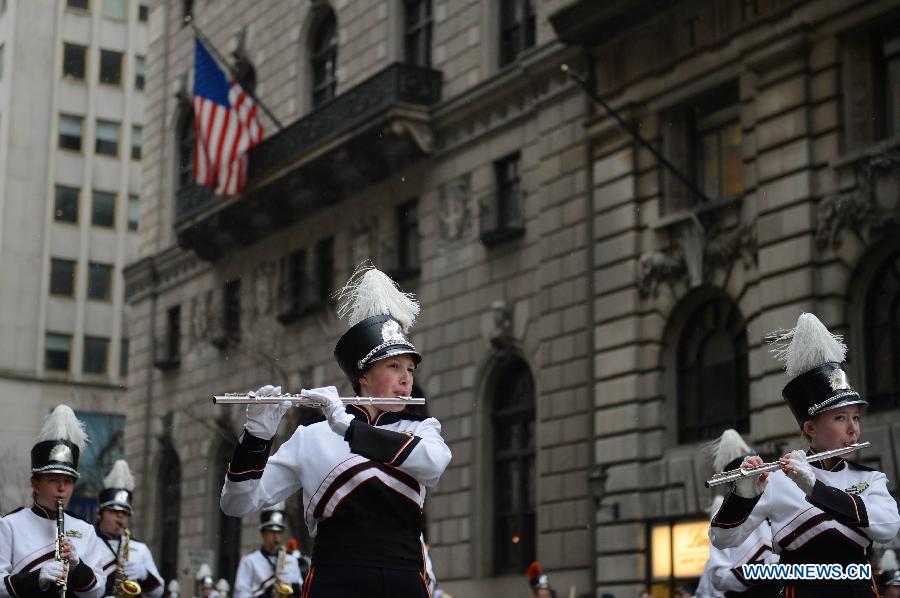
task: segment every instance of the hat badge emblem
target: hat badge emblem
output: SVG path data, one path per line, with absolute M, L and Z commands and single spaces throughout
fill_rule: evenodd
M 74 458 L 70 447 L 64 444 L 58 444 L 52 448 L 49 454 L 49 461 L 63 463 L 74 463 Z
M 114 500 L 115 502 L 124 504 L 128 504 L 128 492 L 125 490 L 119 490 L 115 493 Z
M 829 375 L 829 381 L 832 391 L 835 391 L 845 389 L 851 389 L 845 371 L 839 368 L 835 368 Z
M 405 342 L 406 339 L 401 330 L 400 325 L 397 321 L 391 319 L 384 322 L 381 329 L 381 335 L 384 342 L 394 341 Z
M 276 513 L 273 513 L 271 519 L 270 518 L 270 523 L 277 524 L 282 524 L 283 522 L 283 517 L 282 513 L 278 512 L 274 512 Z

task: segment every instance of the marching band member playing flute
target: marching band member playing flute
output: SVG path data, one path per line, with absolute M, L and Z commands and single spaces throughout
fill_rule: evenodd
M 775 339 L 784 345 L 776 354 L 785 361 L 789 381 L 782 393 L 793 413 L 810 448 L 808 452 L 797 450 L 782 456 L 783 469 L 737 480 L 712 522 L 709 534 L 714 547 L 724 548 L 737 546 L 768 518 L 772 524 L 776 551 L 782 564 L 868 564 L 868 551 L 874 541 L 885 543 L 895 538 L 900 527 L 897 503 L 887 490 L 887 478 L 882 472 L 839 458 L 829 459 L 824 462 L 807 462 L 806 455 L 849 445 L 859 440 L 861 410 L 867 403 L 849 384 L 841 367 L 847 347 L 812 314 L 802 314 L 795 328 Z M 847 579 L 783 580 L 785 598 L 806 597 L 829 598 L 869 597 L 878 595 L 872 578 L 859 580 Z M 763 463 L 757 455 L 743 459 L 743 467 L 753 467 Z
M 334 386 L 302 391 L 305 395 L 321 400 L 326 421 L 298 428 L 271 458 L 267 457 L 279 422 L 290 404 L 248 406 L 245 428 L 229 466 L 220 501 L 222 511 L 231 516 L 244 516 L 282 501 L 302 489 L 305 522 L 315 540 L 311 566 L 304 583 L 304 595 L 311 598 L 427 597 L 424 546 L 421 541 L 421 518 L 426 489 L 437 484 L 452 456 L 441 435 L 441 424 L 433 417 L 421 418 L 403 411 L 404 407 L 344 406 Z M 380 397 L 411 396 L 415 368 L 422 358 L 406 335 L 420 308 L 411 295 L 400 292 L 393 281 L 375 268 L 358 270 L 340 293 L 339 315 L 346 317 L 350 326 L 335 346 L 334 356 L 358 395 Z M 258 395 L 280 394 L 280 388 L 268 386 L 259 389 Z
M 63 506 L 67 505 L 71 497 L 75 481 L 80 476 L 77 469 L 79 456 L 87 441 L 83 425 L 67 405 L 58 405 L 45 421 L 37 442 L 31 450 L 32 476 L 31 481 L 34 503 L 30 509 L 21 508 L 0 519 L 0 597 L 44 597 L 59 596 L 65 586 L 65 596 L 103 597 L 106 579 L 102 570 L 100 541 L 89 523 L 68 513 L 62 516 L 63 531 L 57 521 L 57 499 L 61 499 Z M 60 560 L 55 560 L 58 531 L 64 532 L 60 544 Z

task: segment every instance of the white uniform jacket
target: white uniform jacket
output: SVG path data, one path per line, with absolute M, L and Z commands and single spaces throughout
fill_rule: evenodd
M 381 412 L 373 422 L 364 410 L 352 405 L 346 411 L 355 417 L 343 438 L 332 431 L 326 421 L 298 428 L 270 459 L 271 441 L 263 441 L 244 432 L 229 465 L 220 501 L 221 508 L 226 515 L 242 517 L 268 506 L 275 505 L 301 489 L 303 493 L 304 519 L 311 535 L 316 537 L 313 564 L 348 564 L 414 569 L 424 574 L 424 546 L 420 540 L 422 510 L 427 487 L 435 486 L 450 461 L 451 452 L 441 436 L 441 425 L 436 418 L 418 418 L 406 412 L 395 413 Z
M 824 470 L 819 462 L 811 463 L 816 481 L 810 496 L 806 497 L 801 489 L 779 469 L 770 475 L 765 490 L 760 496 L 750 499 L 739 497 L 732 490 L 713 519 L 709 534 L 711 542 L 719 549 L 741 545 L 768 517 L 772 525 L 775 552 L 780 554 L 782 563 L 867 563 L 867 550 L 874 541 L 885 543 L 894 539 L 900 529 L 900 517 L 895 499 L 888 492 L 886 474 L 852 462 L 839 460 L 831 470 Z
M 778 563 L 778 555 L 774 554 L 772 529 L 768 520 L 764 520 L 739 547 L 719 549 L 710 544 L 710 556 L 699 582 L 696 594 L 697 598 L 713 598 L 725 596 L 727 592 L 744 592 L 757 583 L 747 581 L 744 577 L 741 565 L 751 563 Z
M 54 557 L 57 532 L 56 514 L 36 504 L 29 508 L 19 509 L 0 519 L 0 576 L 4 580 L 0 587 L 0 598 L 9 596 L 17 598 L 59 596 L 56 586 L 44 592 L 39 585 L 39 571 L 41 564 Z M 104 594 L 106 578 L 102 570 L 103 547 L 92 526 L 88 522 L 66 513 L 64 517 L 65 535 L 73 543 L 81 563 L 69 570 L 67 596 L 91 597 L 101 598 Z
M 162 596 L 164 589 L 163 579 L 154 561 L 148 546 L 140 541 L 130 538 L 128 552 L 128 561 L 142 563 L 147 571 L 147 576 L 143 579 L 131 580 L 138 582 L 141 587 L 141 596 L 156 598 Z M 106 593 L 107 597 L 113 595 L 113 585 L 116 580 L 117 560 L 121 550 L 121 538 L 110 538 L 105 536 L 97 528 L 96 532 L 103 547 L 103 570 L 107 578 Z
M 232 594 L 233 598 L 244 598 L 268 596 L 276 577 L 277 555 L 269 555 L 261 548 L 242 557 L 238 567 Z M 279 571 L 277 576 L 280 582 L 293 586 L 294 596 L 299 598 L 302 584 L 298 560 L 292 554 L 285 554 L 283 570 Z

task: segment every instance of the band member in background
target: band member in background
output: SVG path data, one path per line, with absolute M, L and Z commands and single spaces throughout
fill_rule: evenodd
M 246 424 L 228 470 L 219 505 L 229 516 L 245 516 L 261 508 L 276 504 L 302 488 L 305 520 L 314 542 L 312 565 L 304 583 L 304 594 L 310 598 L 397 597 L 427 597 L 427 580 L 421 538 L 422 511 L 427 487 L 436 485 L 452 456 L 442 437 L 440 423 L 433 417 L 421 418 L 404 411 L 403 407 L 343 406 L 335 386 L 301 391 L 323 402 L 326 421 L 298 428 L 270 459 L 268 455 L 277 427 L 290 403 L 248 405 Z M 357 271 L 340 293 L 339 315 L 348 319 L 349 327 L 335 346 L 335 357 L 357 395 L 372 397 L 410 397 L 414 373 L 422 358 L 406 335 L 420 308 L 411 295 L 400 292 L 393 281 L 375 268 Z M 265 386 L 257 393 L 261 395 L 280 394 L 279 387 Z
M 738 480 L 711 523 L 710 539 L 717 548 L 737 547 L 768 518 L 772 523 L 776 552 L 780 553 L 781 562 L 791 564 L 868 564 L 868 551 L 874 541 L 885 543 L 894 539 L 900 529 L 900 517 L 895 500 L 887 490 L 887 477 L 881 472 L 839 457 L 810 463 L 806 455 L 847 446 L 859 441 L 861 410 L 867 403 L 849 384 L 841 365 L 846 355 L 846 346 L 812 314 L 802 314 L 795 328 L 777 337 L 776 342 L 781 344 L 776 356 L 785 361 L 789 381 L 782 393 L 795 417 L 809 447 L 808 451 L 796 450 L 781 457 L 783 469 Z M 869 597 L 878 595 L 873 579 L 863 580 L 843 580 L 783 581 L 786 597 Z M 744 458 L 742 466 L 752 467 L 763 462 L 758 456 Z
M 259 528 L 262 539 L 262 547 L 242 557 L 238 567 L 233 594 L 233 598 L 243 598 L 278 595 L 272 591 L 274 586 L 283 587 L 283 585 L 290 587 L 294 597 L 299 598 L 302 584 L 298 561 L 281 543 L 281 536 L 285 529 L 283 505 L 277 505 L 273 508 L 261 511 Z
M 556 592 L 550 585 L 548 576 L 543 571 L 539 563 L 535 561 L 531 563 L 526 574 L 528 578 L 532 593 L 533 598 L 556 598 Z
M 31 450 L 33 504 L 30 509 L 19 509 L 0 519 L 0 596 L 25 597 L 60 596 L 61 586 L 65 584 L 67 596 L 103 597 L 106 579 L 102 569 L 102 546 L 89 523 L 68 513 L 58 518 L 58 497 L 64 507 L 68 505 L 78 476 L 78 458 L 88 440 L 83 425 L 68 406 L 59 404 L 46 419 L 40 432 L 38 441 Z M 58 541 L 60 559 L 55 559 Z
M 127 580 L 139 584 L 141 596 L 158 597 L 163 594 L 163 580 L 156 566 L 148 546 L 130 536 L 130 532 L 126 534 L 132 512 L 132 498 L 135 481 L 126 461 L 118 459 L 104 480 L 104 488 L 98 496 L 99 511 L 96 532 L 106 549 L 103 572 L 107 575 L 106 590 L 107 595 L 118 595 L 116 586 Z
M 750 563 L 778 563 L 778 557 L 772 550 L 773 538 L 772 528 L 768 520 L 764 520 L 739 547 L 720 549 L 710 544 L 710 556 L 699 581 L 696 593 L 697 598 L 711 598 L 739 596 L 743 598 L 770 597 L 774 598 L 778 594 L 780 587 L 769 582 L 746 579 L 743 572 L 742 565 Z M 721 437 L 708 445 L 708 452 L 711 454 L 714 472 L 736 469 L 746 456 L 755 454 L 736 430 L 729 429 L 724 431 Z M 710 509 L 710 519 L 714 516 L 721 506 L 724 497 L 716 496 Z
M 884 598 L 900 598 L 900 571 L 897 571 L 891 579 L 887 581 L 885 587 Z

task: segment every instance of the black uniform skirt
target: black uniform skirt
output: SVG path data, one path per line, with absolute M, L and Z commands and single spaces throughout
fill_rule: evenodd
M 868 581 L 846 582 L 805 582 L 801 584 L 791 584 L 784 587 L 781 596 L 785 598 L 877 598 L 879 594 L 873 580 Z
M 304 583 L 302 598 L 429 598 L 426 582 L 421 573 L 411 570 L 394 569 L 377 567 L 334 565 L 312 565 Z

